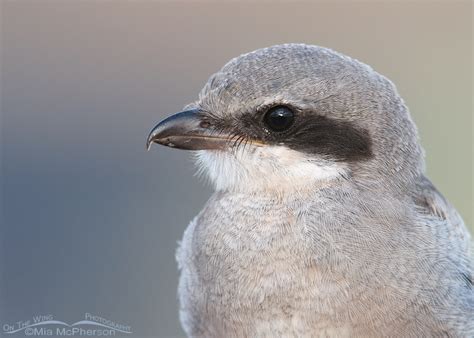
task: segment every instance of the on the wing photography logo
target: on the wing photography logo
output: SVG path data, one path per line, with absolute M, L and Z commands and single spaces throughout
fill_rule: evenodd
M 14 323 L 6 323 L 2 325 L 3 333 L 12 335 L 22 333 L 28 336 L 87 336 L 91 337 L 104 336 L 113 336 L 132 333 L 130 325 L 120 324 L 108 319 L 88 313 L 84 313 L 84 319 L 70 324 L 63 321 L 56 320 L 52 314 L 33 316 L 31 319 L 19 321 Z

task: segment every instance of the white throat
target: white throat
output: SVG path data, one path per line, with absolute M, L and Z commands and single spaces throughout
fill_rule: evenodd
M 214 186 L 217 191 L 256 192 L 266 192 L 283 194 L 286 192 L 291 193 L 311 190 L 316 186 L 320 186 L 348 175 L 348 168 L 344 164 L 316 158 L 283 146 L 260 146 L 250 145 L 243 148 L 224 151 L 214 151 L 202 150 L 196 152 L 196 161 L 198 165 L 198 173 L 206 175 Z

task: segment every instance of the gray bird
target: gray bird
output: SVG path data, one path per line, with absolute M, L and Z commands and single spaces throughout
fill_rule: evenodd
M 147 144 L 155 143 L 194 151 L 200 170 L 207 175 L 216 189 L 203 209 L 188 226 L 176 255 L 181 275 L 179 284 L 180 318 L 185 332 L 192 337 L 376 337 L 474 337 L 474 297 L 472 257 L 470 253 L 470 235 L 460 216 L 425 176 L 424 160 L 416 129 L 408 110 L 392 82 L 363 63 L 326 48 L 301 44 L 285 44 L 262 49 L 234 58 L 209 79 L 196 102 L 158 124 L 150 133 Z

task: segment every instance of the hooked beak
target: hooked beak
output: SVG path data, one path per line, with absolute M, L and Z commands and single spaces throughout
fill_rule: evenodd
M 148 136 L 146 145 L 148 151 L 153 143 L 157 143 L 162 145 L 179 149 L 192 150 L 219 149 L 225 148 L 228 144 L 229 136 L 215 133 L 209 128 L 209 124 L 202 120 L 198 108 L 177 113 L 165 119 L 153 128 Z

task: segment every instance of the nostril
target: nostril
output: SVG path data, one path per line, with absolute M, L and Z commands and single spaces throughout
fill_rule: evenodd
M 199 123 L 199 127 L 204 128 L 209 128 L 210 126 L 210 122 L 206 121 L 202 121 Z

